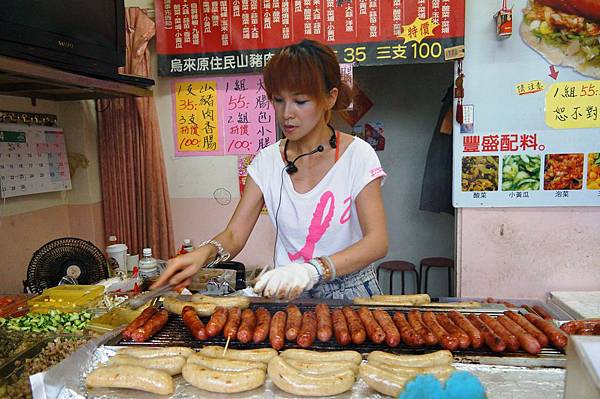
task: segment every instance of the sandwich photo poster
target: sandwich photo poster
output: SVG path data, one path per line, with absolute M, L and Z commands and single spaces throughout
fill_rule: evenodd
M 512 34 L 499 37 L 494 17 L 503 6 L 503 0 L 466 0 L 465 58 L 462 64 L 464 87 L 463 107 L 470 112 L 462 126 L 454 120 L 453 173 L 453 202 L 455 207 L 531 207 L 554 206 L 600 206 L 600 50 L 600 0 L 506 0 L 506 6 L 512 10 Z

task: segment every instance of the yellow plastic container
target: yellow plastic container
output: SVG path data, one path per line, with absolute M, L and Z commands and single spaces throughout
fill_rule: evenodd
M 86 328 L 100 333 L 105 333 L 121 326 L 127 325 L 140 315 L 143 309 L 134 310 L 127 308 L 116 307 L 103 315 L 91 320 L 87 325 Z
M 75 312 L 87 309 L 95 305 L 103 295 L 104 287 L 100 285 L 61 285 L 44 290 L 43 293 L 29 300 L 28 303 L 31 312 L 46 312 L 53 309 L 59 310 L 65 312 Z

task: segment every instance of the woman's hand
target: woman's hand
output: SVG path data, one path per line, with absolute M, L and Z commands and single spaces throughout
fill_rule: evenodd
M 284 299 L 294 299 L 301 295 L 304 291 L 309 290 L 319 281 L 320 277 L 316 269 L 313 265 L 306 263 L 301 264 L 293 263 L 286 266 L 277 268 L 267 272 L 259 278 L 254 287 L 255 292 L 260 293 L 265 297 L 269 298 Z
M 176 288 L 182 288 L 188 286 L 191 282 L 193 276 L 207 263 L 210 252 L 209 246 L 205 246 L 191 252 L 171 259 L 167 262 L 167 268 L 161 275 L 152 285 L 150 289 L 160 288 L 168 283 L 172 284 Z

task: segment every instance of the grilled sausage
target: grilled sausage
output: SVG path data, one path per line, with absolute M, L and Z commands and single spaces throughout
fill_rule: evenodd
M 553 320 L 553 318 L 547 311 L 543 306 L 537 305 L 532 305 L 532 308 L 535 312 L 536 313 L 545 320 Z
M 482 313 L 479 316 L 482 321 L 497 335 L 506 343 L 506 346 L 509 351 L 514 352 L 519 349 L 519 342 L 516 336 L 514 335 L 495 319 L 487 314 Z
M 333 328 L 336 340 L 339 344 L 343 346 L 348 345 L 351 341 L 351 337 L 348 329 L 348 325 L 345 317 L 342 310 L 340 308 L 336 308 L 331 312 Z
M 287 306 L 287 319 L 285 329 L 285 336 L 287 340 L 295 342 L 301 327 L 302 319 L 302 313 L 296 305 L 291 304 Z
M 309 311 L 305 311 L 302 317 L 302 322 L 301 326 L 300 331 L 297 338 L 297 342 L 300 347 L 305 348 L 311 347 L 316 337 L 317 331 L 317 317 L 315 312 Z
M 391 347 L 395 347 L 398 346 L 401 340 L 400 334 L 397 328 L 392 319 L 386 311 L 381 309 L 377 309 L 372 312 L 375 319 L 379 324 L 385 333 L 385 337 L 387 345 Z
M 449 317 L 455 324 L 469 335 L 471 342 L 471 347 L 474 349 L 479 349 L 483 344 L 483 340 L 480 331 L 462 314 L 457 311 L 450 311 L 448 314 Z
M 137 329 L 144 325 L 158 310 L 153 306 L 149 306 L 124 329 L 122 333 L 123 338 L 127 339 L 131 339 L 131 334 Z
M 185 306 L 182 310 L 182 318 L 184 323 L 189 330 L 194 338 L 200 340 L 204 340 L 208 338 L 205 326 L 198 316 L 194 308 L 190 306 Z
M 402 339 L 404 343 L 411 347 L 420 347 L 425 343 L 423 337 L 414 330 L 401 312 L 395 312 L 393 316 L 393 320 L 398 329 Z
M 418 310 L 410 310 L 407 317 L 409 323 L 417 334 L 421 336 L 425 344 L 429 346 L 436 345 L 438 342 L 438 338 L 427 328 L 423 322 L 421 314 Z
M 517 313 L 510 311 L 505 311 L 504 314 L 508 317 L 515 322 L 527 332 L 533 336 L 539 343 L 542 348 L 546 347 L 549 343 L 548 338 L 545 334 L 532 324 L 525 318 L 521 315 Z
M 342 310 L 347 321 L 351 337 L 353 343 L 359 345 L 363 343 L 366 339 L 366 333 L 365 328 L 356 312 L 351 308 L 345 305 Z
M 285 331 L 287 315 L 284 311 L 277 311 L 271 320 L 270 328 L 269 333 L 269 338 L 272 348 L 279 350 L 284 346 L 285 338 Z
M 256 327 L 254 331 L 253 338 L 253 343 L 259 343 L 264 341 L 267 337 L 270 329 L 271 317 L 270 312 L 266 309 L 262 307 L 256 309 L 255 316 L 256 314 Z
M 436 318 L 438 322 L 449 334 L 453 336 L 458 340 L 460 349 L 466 349 L 471 345 L 471 340 L 468 334 L 457 326 L 445 313 L 437 313 Z
M 167 310 L 163 309 L 151 316 L 149 320 L 145 324 L 134 331 L 131 335 L 133 340 L 137 342 L 144 342 L 154 335 L 164 327 L 168 320 L 168 314 Z
M 223 329 L 223 335 L 227 338 L 233 338 L 237 337 L 237 333 L 241 322 L 241 309 L 237 307 L 233 307 L 228 309 L 228 315 L 226 323 Z
M 240 342 L 245 343 L 252 341 L 254 332 L 256 325 L 256 317 L 252 309 L 244 309 L 241 314 L 241 323 L 237 334 L 237 338 Z
M 370 310 L 366 307 L 362 306 L 358 310 L 358 314 L 361 321 L 364 326 L 368 336 L 372 342 L 378 344 L 384 341 L 386 337 L 385 333 L 374 317 Z
M 317 338 L 322 342 L 326 342 L 330 340 L 332 336 L 333 332 L 332 324 L 332 320 L 329 308 L 327 304 L 316 304 L 315 311 L 317 319 Z
M 423 321 L 428 328 L 436 335 L 440 344 L 444 349 L 451 350 L 455 350 L 459 347 L 459 342 L 457 338 L 449 334 L 438 322 L 436 317 L 434 313 L 430 311 L 423 312 Z
M 557 348 L 563 350 L 566 346 L 568 342 L 568 337 L 558 328 L 554 326 L 551 322 L 547 321 L 536 315 L 529 313 L 525 315 L 526 319 L 533 324 L 545 334 L 553 345 Z
M 536 354 L 540 353 L 541 349 L 539 342 L 530 334 L 523 329 L 516 323 L 505 315 L 501 315 L 496 318 L 506 329 L 516 336 L 519 341 L 521 348 L 527 352 L 532 354 Z
M 503 352 L 506 348 L 506 343 L 496 334 L 478 317 L 474 314 L 469 314 L 468 319 L 481 333 L 487 346 L 494 352 Z
M 224 327 L 228 317 L 228 313 L 227 308 L 223 307 L 217 307 L 214 312 L 211 316 L 210 320 L 207 322 L 206 329 L 208 337 L 213 337 L 217 335 L 222 331 Z

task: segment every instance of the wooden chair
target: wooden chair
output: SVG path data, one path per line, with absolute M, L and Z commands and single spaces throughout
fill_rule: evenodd
M 412 263 L 407 261 L 397 260 L 391 261 L 385 261 L 378 265 L 377 270 L 377 277 L 379 281 L 379 274 L 380 270 L 386 270 L 390 271 L 389 290 L 389 294 L 393 294 L 393 276 L 395 272 L 401 272 L 401 293 L 404 294 L 405 292 L 405 287 L 404 272 L 415 272 L 415 277 L 416 291 L 418 292 L 420 288 L 420 277 L 419 273 L 416 269 L 416 266 Z

